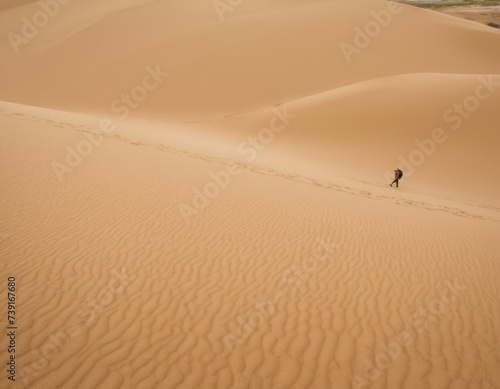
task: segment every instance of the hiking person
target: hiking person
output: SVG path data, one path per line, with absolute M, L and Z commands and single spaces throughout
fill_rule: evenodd
M 392 187 L 395 182 L 396 186 L 397 188 L 398 186 L 399 178 L 400 180 L 403 176 L 403 172 L 399 168 L 395 170 L 394 169 L 395 174 L 395 178 L 393 182 L 389 185 Z

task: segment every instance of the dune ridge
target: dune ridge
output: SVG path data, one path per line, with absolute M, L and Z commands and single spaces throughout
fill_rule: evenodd
M 28 113 L 14 112 L 1 108 L 0 115 L 27 120 L 37 123 L 42 123 L 57 127 L 100 136 L 116 140 L 137 146 L 141 146 L 183 155 L 228 166 L 234 166 L 257 173 L 266 174 L 304 183 L 315 185 L 327 189 L 344 192 L 373 199 L 384 200 L 403 205 L 412 206 L 434 211 L 449 212 L 455 215 L 459 216 L 489 220 L 500 221 L 500 208 L 494 206 L 455 199 L 447 198 L 447 206 L 440 205 L 436 198 L 427 201 L 416 201 L 419 193 L 404 193 L 404 197 L 392 196 L 376 192 L 381 190 L 375 187 L 380 183 L 369 183 L 345 177 L 335 177 L 335 182 L 327 182 L 311 177 L 279 171 L 270 167 L 261 167 L 234 160 L 230 160 L 215 156 L 202 154 L 160 143 L 156 143 L 138 138 L 134 139 L 115 133 L 104 132 L 77 124 L 48 119 Z M 350 181 L 353 187 L 341 185 L 341 181 Z M 455 203 L 453 207 L 449 207 L 450 203 Z M 30 112 L 30 108 L 22 110 Z M 488 213 L 480 212 L 487 210 Z

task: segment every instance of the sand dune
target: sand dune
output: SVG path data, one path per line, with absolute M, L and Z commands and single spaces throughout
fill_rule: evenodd
M 347 2 L 343 1 L 320 1 L 270 2 L 261 0 L 239 6 L 221 23 L 211 2 L 201 5 L 197 2 L 175 1 L 107 1 L 95 6 L 70 3 L 60 9 L 59 14 L 27 44 L 18 45 L 19 54 L 15 55 L 8 40 L 3 41 L 2 53 L 5 57 L 0 69 L 1 99 L 31 105 L 78 111 L 82 109 L 110 113 L 112 101 L 142 81 L 146 65 L 159 66 L 171 76 L 131 113 L 136 116 L 153 115 L 185 120 L 198 120 L 259 109 L 362 81 L 395 75 L 417 73 L 494 74 L 498 72 L 500 32 L 478 24 L 427 11 L 401 6 L 402 11 L 391 15 L 390 21 L 360 54 L 353 54 L 349 64 L 340 48 L 342 42 L 354 44 L 356 26 L 364 30 L 366 25 L 375 20 L 371 12 L 388 12 L 386 1 Z M 6 37 L 8 31 L 20 31 L 20 15 L 28 12 L 24 7 L 1 13 L 1 37 Z M 30 66 L 32 55 L 36 58 L 37 67 Z
M 500 189 L 495 161 L 497 153 L 495 146 L 499 141 L 497 108 L 500 102 L 496 87 L 486 92 L 489 77 L 477 75 L 418 74 L 379 79 L 352 85 L 287 103 L 286 111 L 296 116 L 286 130 L 276 135 L 277 142 L 272 144 L 272 152 L 279 152 L 301 158 L 305 164 L 313 163 L 317 166 L 344 176 L 354 175 L 373 182 L 384 183 L 384 166 L 401 164 L 412 178 L 408 186 L 415 190 L 431 189 L 435 193 L 477 196 L 498 206 L 497 195 Z M 233 117 L 202 125 L 220 132 L 220 128 L 226 128 L 226 136 L 238 141 L 266 126 L 273 112 L 269 109 L 258 113 Z M 477 90 L 484 91 L 488 96 L 483 102 L 474 96 Z M 496 76 L 491 78 L 498 85 L 500 78 Z M 436 128 L 441 136 L 435 137 Z M 478 154 L 472 150 L 482 150 Z M 477 105 L 469 104 L 476 100 Z
M 23 278 L 21 292 L 30 296 L 19 308 L 23 318 L 22 344 L 19 353 L 25 383 L 34 388 L 63 387 L 346 387 L 497 387 L 500 381 L 495 344 L 498 334 L 498 254 L 498 221 L 481 220 L 474 216 L 427 210 L 391 199 L 376 201 L 370 196 L 321 187 L 320 183 L 294 181 L 278 175 L 258 174 L 247 168 L 204 210 L 193 216 L 186 226 L 177 205 L 191 201 L 193 188 L 202 186 L 209 171 L 225 167 L 219 163 L 106 138 L 94 155 L 60 183 L 49 167 L 52 160 L 60 158 L 62 148 L 81 139 L 79 132 L 2 114 L 2 160 L 2 183 L 2 224 L 9 227 L 10 238 L 1 247 L 9 272 Z M 366 367 L 386 357 L 389 345 L 395 351 L 388 367 L 367 376 Z M 19 144 L 30 158 L 19 158 Z M 397 346 L 402 333 L 408 336 L 403 345 Z M 358 378 L 368 385 L 353 386 Z M 50 359 L 39 356 L 50 350 Z
M 0 378 L 0 387 L 66 388 L 500 388 L 499 232 L 500 226 L 498 131 L 500 32 L 473 22 L 410 7 L 397 8 L 384 1 L 251 1 L 217 11 L 213 2 L 133 0 L 54 3 L 46 25 L 13 46 L 11 33 L 22 34 L 22 26 L 44 8 L 38 1 L 4 2 L 0 6 L 0 251 L 5 277 L 17 277 L 16 383 L 8 382 L 5 371 Z M 344 48 L 356 44 L 358 29 L 377 28 L 381 30 L 348 56 Z M 393 168 L 400 166 L 406 172 L 399 189 L 388 187 Z M 0 360 L 7 361 L 10 353 L 1 346 Z

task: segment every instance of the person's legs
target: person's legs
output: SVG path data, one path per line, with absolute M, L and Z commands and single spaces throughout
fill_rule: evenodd
M 397 178 L 390 184 L 391 188 L 393 184 L 396 183 L 396 186 L 398 186 L 398 179 Z

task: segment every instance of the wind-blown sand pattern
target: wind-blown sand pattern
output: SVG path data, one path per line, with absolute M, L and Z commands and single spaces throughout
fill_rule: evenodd
M 479 24 L 403 5 L 367 47 L 347 61 L 338 45 L 353 42 L 355 25 L 363 28 L 377 12 L 389 9 L 385 1 L 244 1 L 220 19 L 211 1 L 90 1 L 62 4 L 57 15 L 15 54 L 6 34 L 20 30 L 18 21 L 40 10 L 37 2 L 7 3 L 0 7 L 0 183 L 0 222 L 1 294 L 6 294 L 7 276 L 16 276 L 17 316 L 16 382 L 10 382 L 5 367 L 0 376 L 0 387 L 59 388 L 454 388 L 500 388 L 500 212 L 498 163 L 500 83 L 500 32 Z M 112 102 L 138 85 L 159 66 L 165 75 L 125 117 L 112 108 Z M 404 162 L 408 163 L 399 188 L 390 188 L 387 174 Z M 249 137 L 265 136 L 272 139 L 250 149 Z M 5 338 L 0 341 L 0 362 L 9 360 Z M 0 308 L 0 322 L 6 327 L 7 307 Z

